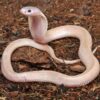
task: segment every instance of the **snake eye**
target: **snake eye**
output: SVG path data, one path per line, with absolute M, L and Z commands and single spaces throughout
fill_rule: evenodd
M 28 11 L 29 12 L 31 12 L 30 8 Z

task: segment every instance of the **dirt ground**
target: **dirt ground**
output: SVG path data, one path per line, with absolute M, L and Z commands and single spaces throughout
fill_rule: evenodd
M 35 6 L 41 9 L 45 15 L 46 15 L 49 22 L 49 29 L 59 26 L 64 25 L 78 25 L 82 26 L 87 29 L 90 33 L 92 37 L 93 41 L 93 48 L 94 48 L 98 45 L 100 45 L 100 0 L 0 0 L 0 59 L 1 61 L 2 54 L 6 46 L 12 41 L 21 38 L 25 37 L 27 38 L 31 38 L 31 36 L 28 28 L 27 17 L 24 16 L 20 14 L 19 10 L 24 6 Z M 16 83 L 9 81 L 3 76 L 1 70 L 0 72 L 0 100 L 100 100 L 100 73 L 99 75 L 93 82 L 85 86 L 74 88 L 64 87 L 66 86 L 61 85 L 59 86 L 54 84 L 48 83 L 35 82 L 29 83 Z M 46 53 L 30 47 L 24 47 L 17 49 L 12 56 L 12 63 L 13 67 L 16 72 L 21 72 L 33 70 L 42 70 L 40 69 L 55 70 L 64 73 L 74 75 L 80 73 L 71 71 L 70 67 L 71 65 L 58 64 Z M 58 40 L 57 40 L 50 43 L 48 44 L 53 47 L 57 56 L 58 57 L 64 59 L 74 59 L 78 58 L 77 52 L 78 50 L 79 44 L 79 40 L 78 40 L 74 38 L 66 38 Z M 99 48 L 95 54 L 95 55 L 98 59 L 100 63 L 100 50 Z

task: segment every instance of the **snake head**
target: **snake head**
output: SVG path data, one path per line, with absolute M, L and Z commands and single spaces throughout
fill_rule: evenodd
M 29 6 L 27 7 L 20 8 L 22 9 L 20 11 L 23 15 L 30 16 L 36 15 L 41 13 L 41 12 L 38 8 Z
M 32 36 L 34 39 L 36 41 L 40 43 L 45 43 L 46 42 L 45 39 L 45 35 L 47 31 L 48 23 L 46 16 L 41 12 L 39 8 L 28 6 L 29 7 L 25 7 L 21 8 L 20 12 L 24 15 L 28 17 L 29 28 Z

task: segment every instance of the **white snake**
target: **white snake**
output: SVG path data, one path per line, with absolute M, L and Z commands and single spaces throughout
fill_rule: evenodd
M 100 70 L 100 66 L 98 61 L 91 51 L 92 41 L 91 37 L 88 31 L 85 29 L 79 26 L 71 25 L 59 26 L 61 27 L 54 28 L 47 31 L 48 23 L 46 16 L 37 8 L 35 7 L 24 7 L 21 9 L 21 13 L 27 16 L 28 16 L 29 27 L 31 34 L 34 39 L 34 40 L 23 38 L 25 39 L 19 39 L 14 41 L 8 45 L 4 51 L 3 56 L 2 54 L 1 68 L 3 75 L 9 80 L 16 82 L 30 82 L 34 81 L 41 82 L 49 82 L 57 84 L 63 84 L 67 86 L 80 86 L 85 85 L 89 83 L 95 79 L 98 75 Z M 30 46 L 47 52 L 56 60 L 62 63 L 64 61 L 56 57 L 52 48 L 45 44 L 56 39 L 64 38 L 65 37 L 74 37 L 79 39 L 80 41 L 80 45 L 79 49 L 78 54 L 81 60 L 86 67 L 86 70 L 82 73 L 78 75 L 72 76 L 66 75 L 59 72 L 47 70 L 34 71 L 18 73 L 13 70 L 11 63 L 11 56 L 14 50 L 17 48 L 24 46 Z M 80 60 L 75 60 L 69 61 L 65 60 L 64 62 L 67 64 L 71 64 L 79 61 Z

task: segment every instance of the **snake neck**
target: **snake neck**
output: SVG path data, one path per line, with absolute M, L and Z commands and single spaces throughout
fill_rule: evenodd
M 40 15 L 30 16 L 28 17 L 29 29 L 33 38 L 36 42 L 44 44 L 42 43 L 46 43 L 45 38 L 46 38 L 45 35 L 47 31 L 48 26 L 48 22 L 46 17 L 42 14 Z

